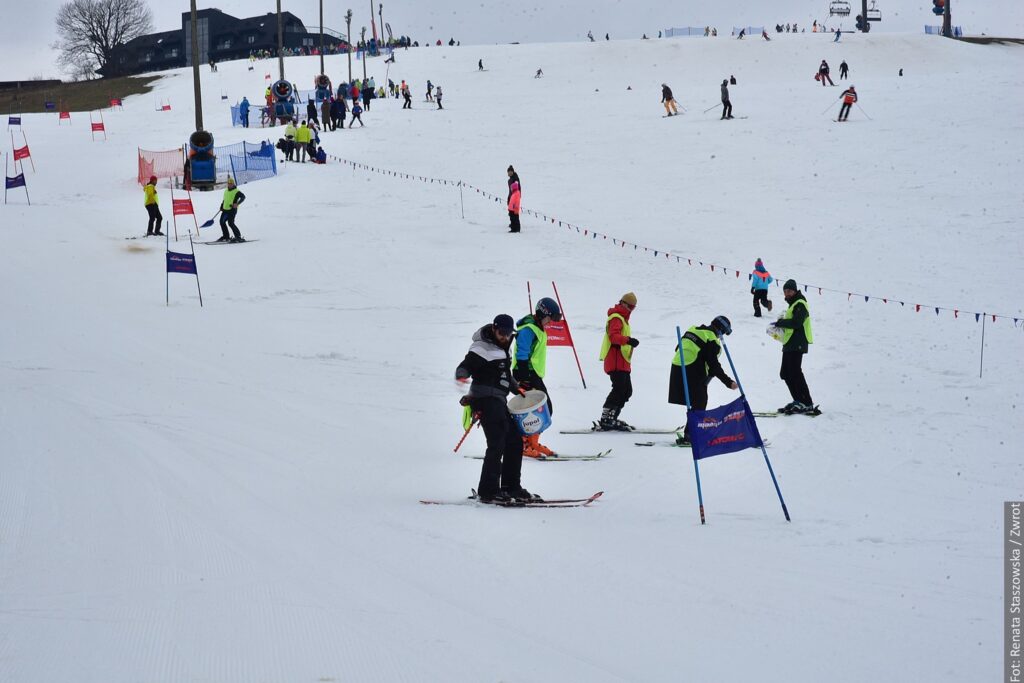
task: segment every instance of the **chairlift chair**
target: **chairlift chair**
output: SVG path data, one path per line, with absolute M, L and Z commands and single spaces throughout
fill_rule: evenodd
M 875 0 L 872 0 L 871 5 L 867 10 L 867 21 L 881 21 L 881 11 L 875 7 L 876 3 Z
M 851 13 L 849 2 L 845 0 L 834 0 L 830 3 L 829 14 L 831 16 L 843 16 L 841 17 L 849 16 Z

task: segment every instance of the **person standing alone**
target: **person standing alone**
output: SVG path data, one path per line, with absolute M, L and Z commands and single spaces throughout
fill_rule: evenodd
M 159 209 L 159 199 L 156 187 L 158 180 L 155 175 L 149 178 L 149 182 L 144 187 L 144 202 L 149 218 L 146 236 L 162 236 L 165 234 L 161 232 L 162 219 L 162 215 Z
M 234 178 L 229 176 L 227 182 L 227 187 L 223 195 L 221 209 L 220 226 L 222 230 L 222 236 L 216 242 L 246 242 L 235 222 L 238 206 L 245 200 L 245 196 L 236 186 Z M 229 225 L 235 236 L 230 237 L 228 229 Z
M 507 201 L 510 224 L 510 228 L 509 232 L 516 233 L 520 232 L 520 221 L 519 217 L 521 198 L 521 187 L 519 177 L 513 166 L 511 164 L 507 170 L 509 191 Z
M 849 68 L 847 63 L 843 60 L 840 65 L 840 80 L 848 78 L 848 72 Z
M 821 411 L 813 403 L 802 369 L 802 356 L 808 352 L 813 336 L 810 317 L 806 299 L 799 290 L 795 280 L 789 279 L 783 284 L 783 290 L 786 301 L 789 305 L 783 317 L 776 321 L 775 326 L 783 331 L 782 339 L 783 347 L 780 377 L 786 384 L 793 400 L 785 406 L 779 409 L 779 413 L 818 415 Z
M 721 120 L 732 119 L 732 106 L 730 100 L 728 88 L 728 80 L 723 79 L 721 86 L 721 97 L 723 106 L 723 110 Z

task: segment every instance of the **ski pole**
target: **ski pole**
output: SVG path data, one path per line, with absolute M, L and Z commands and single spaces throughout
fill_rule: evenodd
M 834 102 L 827 107 L 821 114 L 822 115 L 823 115 L 833 108 L 838 101 L 838 100 Z
M 453 452 L 457 452 L 465 440 L 468 436 L 473 427 L 477 425 L 479 421 L 479 413 L 474 413 L 470 426 L 466 429 L 464 434 L 458 442 L 453 451 Z
M 859 108 L 868 120 L 873 120 L 871 117 L 866 114 L 866 113 L 859 104 L 857 102 L 858 110 Z
M 703 113 L 706 113 L 720 106 L 719 104 L 714 104 L 716 105 L 713 105 L 704 111 Z

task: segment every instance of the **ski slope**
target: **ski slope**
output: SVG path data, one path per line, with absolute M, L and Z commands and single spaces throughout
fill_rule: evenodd
M 980 378 L 981 327 L 966 310 L 1024 318 L 1020 300 L 1023 50 L 912 36 L 832 37 L 808 34 L 760 40 L 687 40 L 422 49 L 399 52 L 389 76 L 411 82 L 415 109 L 403 112 L 400 100 L 374 101 L 364 127 L 322 135 L 330 155 L 417 176 L 463 180 L 503 198 L 510 162 L 523 178 L 523 206 L 608 236 L 600 240 L 524 215 L 522 235 L 508 235 L 504 206 L 466 191 L 463 220 L 458 189 L 342 165 L 289 164 L 277 178 L 247 184 L 237 223 L 255 245 L 195 248 L 205 307 L 190 276 L 172 274 L 166 307 L 163 242 L 123 239 L 145 230 L 135 151 L 175 148 L 193 131 L 190 71 L 170 72 L 154 91 L 104 114 L 110 140 L 91 142 L 84 112 L 61 128 L 51 114 L 23 117 L 38 172 L 26 172 L 33 206 L 15 189 L 0 214 L 5 250 L 0 311 L 0 681 L 162 681 L 993 681 L 1001 667 L 1001 503 L 1024 492 L 1021 325 L 988 319 Z M 752 314 L 746 276 L 758 256 L 776 277 L 894 301 L 807 292 L 817 338 L 803 368 L 823 416 L 759 421 L 793 521 L 785 523 L 761 455 L 753 450 L 706 460 L 700 468 L 708 525 L 700 526 L 691 458 L 675 448 L 636 448 L 630 434 L 560 435 L 597 418 L 609 386 L 597 358 L 606 311 L 626 291 L 635 291 L 633 396 L 621 417 L 640 426 L 676 427 L 685 417 L 665 400 L 676 331 L 725 313 L 734 323 L 728 346 L 753 409 L 770 410 L 790 400 L 779 375 L 780 349 Z M 479 430 L 453 455 L 461 431 L 452 375 L 475 330 L 499 313 L 527 314 L 526 280 L 538 298 L 557 282 L 589 386 L 582 389 L 570 351 L 553 348 L 547 361 L 556 422 L 542 442 L 565 453 L 614 452 L 600 462 L 524 463 L 523 485 L 549 498 L 606 493 L 585 510 L 514 510 L 418 504 L 419 498 L 460 499 L 477 483 L 484 440 Z M 221 92 L 258 103 L 275 61 L 202 69 L 205 123 L 219 144 L 281 137 L 282 130 L 233 129 Z M 845 125 L 822 113 L 844 88 L 822 88 L 812 78 L 822 58 L 848 62 L 861 102 Z M 318 58 L 288 58 L 285 75 L 306 89 L 319 69 Z M 718 121 L 719 82 L 732 73 L 735 121 Z M 687 114 L 664 120 L 660 83 L 668 82 Z M 216 212 L 220 192 L 193 195 L 200 223 Z M 427 78 L 445 89 L 444 112 L 422 102 Z M 683 262 L 613 245 L 613 239 L 669 251 Z M 329 56 L 326 69 L 336 83 L 348 65 Z M 735 397 L 715 381 L 712 406 Z M 161 182 L 161 208 L 170 220 L 170 189 Z M 368 71 L 386 85 L 380 59 Z

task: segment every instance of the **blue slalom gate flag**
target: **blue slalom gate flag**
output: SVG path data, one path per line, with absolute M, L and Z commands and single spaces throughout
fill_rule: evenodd
M 21 126 L 21 116 L 9 116 L 8 126 L 15 126 L 13 125 Z
M 193 254 L 180 253 L 167 251 L 167 273 L 181 273 L 198 275 L 196 265 L 195 258 Z
M 26 187 L 24 173 L 21 173 L 14 177 L 5 177 L 6 182 L 5 189 L 12 189 L 20 187 Z
M 687 416 L 687 426 L 691 441 L 694 461 L 722 454 L 734 452 L 749 448 L 760 448 L 763 443 L 751 410 L 744 395 L 731 402 L 717 408 L 702 411 L 690 410 Z

